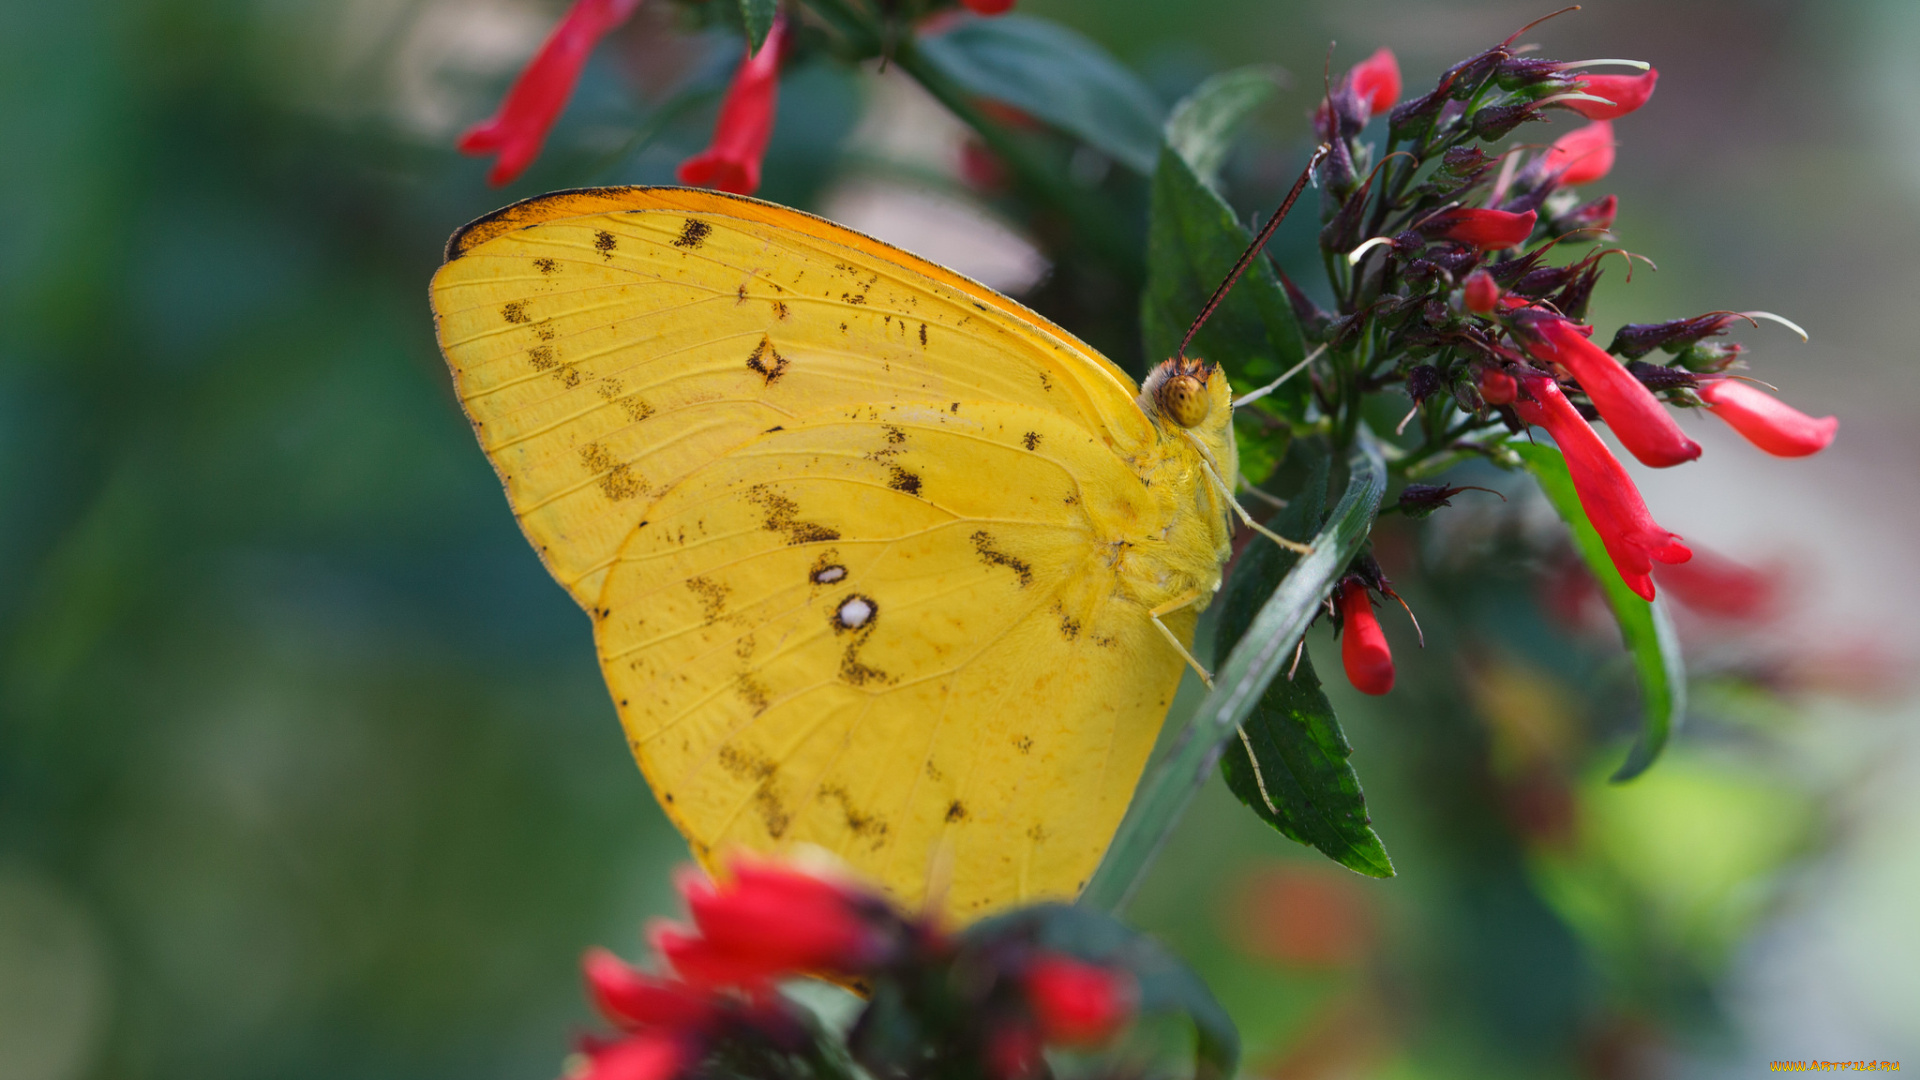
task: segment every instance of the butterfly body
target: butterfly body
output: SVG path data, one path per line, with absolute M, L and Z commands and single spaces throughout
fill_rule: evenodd
M 705 863 L 736 845 L 763 851 L 802 841 L 833 849 L 910 903 L 922 900 L 938 852 L 954 861 L 947 909 L 962 919 L 1018 902 L 1073 896 L 1091 873 L 1118 822 L 1182 674 L 1195 618 L 1218 587 L 1230 536 L 1226 496 L 1206 474 L 1236 475 L 1225 377 L 1199 366 L 1201 395 L 1175 423 L 1152 379 L 1144 391 L 1090 348 L 1018 305 L 957 275 L 817 218 L 752 200 L 681 189 L 602 189 L 544 197 L 481 220 L 455 236 L 432 290 L 440 337 L 463 403 L 527 533 L 553 574 L 592 615 L 603 669 L 635 754 L 662 804 Z

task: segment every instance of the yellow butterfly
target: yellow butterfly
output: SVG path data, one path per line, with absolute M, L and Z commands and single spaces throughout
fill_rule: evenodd
M 1169 360 L 1138 389 L 1120 368 L 1031 310 L 955 273 L 826 220 L 757 200 L 677 187 L 564 191 L 517 204 L 468 225 L 452 238 L 430 289 L 441 344 L 465 409 L 527 535 L 555 577 L 591 615 L 604 674 L 636 757 L 661 804 L 706 865 L 736 846 L 763 852 L 802 842 L 831 849 L 910 905 L 927 900 L 931 865 L 951 860 L 945 911 L 964 921 L 1013 904 L 1074 897 L 1092 874 L 1123 815 L 1184 669 L 1197 616 L 1218 589 L 1237 505 L 1225 483 L 1239 476 L 1227 378 L 1212 364 Z

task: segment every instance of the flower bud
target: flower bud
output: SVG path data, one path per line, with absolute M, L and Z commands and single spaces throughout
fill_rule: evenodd
M 1616 218 L 1618 202 L 1615 195 L 1610 194 L 1601 199 L 1584 204 L 1554 219 L 1554 227 L 1564 233 L 1581 229 L 1610 230 Z
M 604 1044 L 588 1044 L 581 1048 L 587 1064 L 584 1070 L 571 1074 L 570 1080 L 673 1080 L 695 1065 L 698 1054 L 686 1041 L 666 1032 L 646 1031 Z
M 1347 76 L 1354 91 L 1367 105 L 1372 116 L 1388 113 L 1398 99 L 1402 88 L 1401 75 L 1394 52 L 1383 46 L 1366 60 L 1354 66 Z
M 1460 242 L 1483 251 L 1497 251 L 1523 244 L 1531 234 L 1537 221 L 1537 213 L 1530 211 L 1519 214 L 1498 210 L 1470 208 L 1456 208 L 1432 214 L 1420 224 L 1419 231 L 1429 237 Z
M 1467 177 L 1485 165 L 1487 158 L 1485 151 L 1477 146 L 1455 146 L 1444 152 L 1442 159 L 1442 170 L 1456 177 Z
M 1323 340 L 1334 316 L 1321 308 L 1295 284 L 1283 269 L 1279 275 L 1285 293 L 1304 334 L 1309 341 L 1317 342 Z
M 1487 366 L 1480 369 L 1478 377 L 1478 388 L 1482 398 L 1487 404 L 1495 406 L 1505 406 L 1513 403 L 1517 396 L 1518 384 L 1512 375 L 1498 368 Z
M 1419 364 L 1409 369 L 1406 378 L 1406 388 L 1416 405 L 1421 403 L 1442 389 L 1443 383 L 1438 369 L 1428 364 Z
M 1045 1042 L 1074 1047 L 1095 1047 L 1108 1041 L 1131 1020 L 1138 997 L 1132 978 L 1125 973 L 1050 952 L 1037 958 L 1024 973 L 1023 988 L 1041 1035 Z
M 1637 75 L 1583 74 L 1577 80 L 1583 93 L 1606 99 L 1610 104 L 1595 101 L 1571 100 L 1562 104 L 1590 120 L 1600 121 L 1613 119 L 1636 110 L 1645 104 L 1654 90 L 1658 75 L 1656 68 Z
M 1727 326 L 1740 316 L 1727 312 L 1716 312 L 1700 316 L 1659 323 L 1622 325 L 1616 334 L 1608 350 L 1628 359 L 1637 359 L 1658 348 L 1674 353 L 1704 338 L 1724 334 Z
M 1799 457 L 1816 453 L 1830 444 L 1837 430 L 1837 417 L 1813 418 L 1788 405 L 1757 387 L 1735 379 L 1723 378 L 1705 382 L 1697 392 L 1710 411 L 1725 421 L 1756 447 L 1776 456 Z
M 1686 388 L 1690 389 L 1698 386 L 1698 380 L 1693 374 L 1681 368 L 1662 366 L 1636 360 L 1626 363 L 1627 371 L 1643 385 L 1654 391 Z
M 1464 304 L 1467 310 L 1476 314 L 1486 315 L 1493 311 L 1501 295 L 1501 290 L 1491 275 L 1484 269 L 1477 269 L 1467 276 L 1463 289 Z
M 691 877 L 680 884 L 698 933 L 670 926 L 655 929 L 655 946 L 681 976 L 691 982 L 712 985 L 753 985 L 783 974 L 818 972 L 860 974 L 883 961 L 898 939 L 888 932 L 897 919 L 879 898 L 839 883 L 776 864 L 742 860 L 733 865 L 731 880 L 713 883 Z
M 1429 516 L 1439 508 L 1451 506 L 1450 498 L 1468 490 L 1486 491 L 1498 495 L 1489 489 L 1472 485 L 1455 485 L 1420 483 L 1408 483 L 1403 489 L 1395 508 L 1410 518 L 1419 519 Z
M 684 983 L 655 978 L 633 968 L 605 949 L 590 949 L 583 959 L 583 969 L 593 1001 L 603 1016 L 618 1026 L 630 1029 L 648 1027 L 679 1029 L 703 1029 L 711 1026 L 718 1014 L 710 998 Z
M 1358 691 L 1375 696 L 1384 695 L 1392 689 L 1395 673 L 1390 650 L 1372 607 L 1372 602 L 1366 585 L 1356 578 L 1349 578 L 1340 585 L 1336 593 L 1335 602 L 1341 614 L 1342 661 L 1349 680 Z
M 1504 138 L 1524 122 L 1545 119 L 1539 115 L 1539 108 L 1534 102 L 1485 107 L 1475 112 L 1471 117 L 1470 124 L 1474 137 L 1484 142 L 1493 142 Z

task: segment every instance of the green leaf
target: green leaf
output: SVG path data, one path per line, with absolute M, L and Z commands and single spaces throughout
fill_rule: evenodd
M 1572 530 L 1574 545 L 1603 591 L 1614 614 L 1643 690 L 1644 726 L 1627 758 L 1611 779 L 1622 783 L 1640 775 L 1657 759 L 1684 717 L 1686 702 L 1686 678 L 1677 635 L 1663 602 L 1643 600 L 1624 583 L 1582 506 L 1560 450 L 1517 439 L 1507 443 L 1535 477 L 1543 493 Z
M 1232 209 L 1194 171 L 1185 159 L 1170 148 L 1162 150 L 1153 181 L 1148 238 L 1148 275 L 1142 302 L 1143 339 L 1150 362 L 1172 357 L 1193 320 L 1251 242 L 1253 236 L 1239 224 Z M 1275 377 L 1305 357 L 1304 342 L 1291 307 L 1268 260 L 1256 259 L 1187 349 L 1190 356 L 1221 363 L 1247 387 Z M 1267 399 L 1285 416 L 1301 417 L 1306 399 L 1306 379 L 1287 383 Z
M 1216 184 L 1218 172 L 1231 148 L 1232 137 L 1252 111 L 1272 97 L 1279 87 L 1279 70 L 1264 66 L 1249 66 L 1211 76 L 1175 107 L 1167 122 L 1165 133 L 1168 144 L 1185 160 L 1197 177 L 1210 186 Z
M 1130 972 L 1139 987 L 1142 1013 L 1183 1012 L 1193 1021 L 1197 1034 L 1196 1080 L 1218 1080 L 1232 1075 L 1239 1056 L 1239 1037 L 1232 1020 L 1204 982 L 1166 947 L 1104 913 L 1083 907 L 1044 903 L 978 922 L 961 934 L 962 949 L 988 951 L 1010 941 L 1022 941 L 1087 962 Z
M 1079 903 L 1106 911 L 1123 905 L 1198 789 L 1207 781 L 1226 745 L 1261 700 L 1269 684 L 1290 664 L 1294 647 L 1333 585 L 1367 538 L 1386 486 L 1386 467 L 1377 443 L 1363 426 L 1349 460 L 1350 478 L 1344 495 L 1312 542 L 1313 553 L 1301 557 L 1261 606 L 1215 677 L 1215 684 L 1142 782 L 1104 859 Z
M 970 21 L 946 33 L 920 40 L 917 51 L 970 93 L 1012 105 L 1079 138 L 1137 172 L 1151 174 L 1160 145 L 1164 107 L 1149 88 L 1101 47 L 1066 27 L 1044 20 L 1016 15 Z
M 740 13 L 749 44 L 749 55 L 757 53 L 764 43 L 770 31 L 778 9 L 778 0 L 738 0 Z
M 1354 871 L 1379 878 L 1394 875 L 1391 859 L 1370 824 L 1359 779 L 1348 761 L 1352 751 L 1306 653 L 1301 653 L 1297 670 L 1272 681 L 1241 727 L 1243 736 L 1228 743 L 1220 764 L 1231 791 L 1265 821 L 1293 841 L 1314 847 Z M 1270 543 L 1256 542 L 1241 554 L 1227 587 L 1216 648 L 1223 656 L 1239 641 L 1264 601 L 1299 557 Z M 1316 532 L 1324 505 L 1328 462 L 1325 454 L 1316 454 L 1306 485 L 1268 525 L 1285 536 L 1302 536 Z

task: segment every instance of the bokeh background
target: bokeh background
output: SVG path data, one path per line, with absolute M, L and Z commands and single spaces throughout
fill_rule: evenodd
M 0 1078 L 551 1077 L 588 1015 L 576 985 L 577 954 L 596 942 L 636 955 L 644 920 L 673 910 L 667 870 L 686 856 L 631 764 L 597 674 L 587 620 L 543 574 L 458 412 L 433 341 L 424 288 L 452 228 L 514 197 L 581 183 L 660 181 L 704 139 L 737 46 L 723 36 L 675 37 L 656 3 L 601 50 L 542 162 L 505 193 L 448 148 L 461 127 L 484 115 L 563 6 L 534 0 L 5 0 L 0 9 L 0 695 Z M 1688 418 L 1705 458 L 1641 480 L 1661 521 L 1704 546 L 1763 568 L 1782 591 L 1771 620 L 1682 617 L 1696 677 L 1688 731 L 1648 777 L 1624 788 L 1603 783 L 1633 719 L 1616 645 L 1559 591 L 1543 547 L 1540 506 L 1469 496 L 1426 529 L 1383 528 L 1380 555 L 1426 621 L 1427 652 L 1389 620 L 1403 685 L 1380 701 L 1333 689 L 1398 879 L 1364 881 L 1267 831 L 1217 785 L 1204 794 L 1132 912 L 1200 967 L 1244 1028 L 1250 1076 L 1291 1077 L 1748 1077 L 1775 1059 L 1920 1059 L 1920 744 L 1909 664 L 1919 652 L 1920 370 L 1913 345 L 1920 252 L 1920 8 L 1900 0 L 1600 0 L 1531 34 L 1557 57 L 1643 57 L 1662 71 L 1652 106 L 1619 122 L 1621 237 L 1660 266 L 1606 285 L 1594 309 L 1601 328 L 1722 308 L 1778 310 L 1808 327 L 1810 345 L 1770 327 L 1743 333 L 1756 372 L 1810 412 L 1843 416 L 1834 448 L 1802 462 L 1765 458 L 1704 417 Z M 1131 297 L 1047 232 L 966 184 L 964 135 L 899 78 L 816 63 L 789 72 L 763 196 L 836 215 L 1015 291 L 1131 364 L 1140 359 Z M 1414 0 L 1022 0 L 1105 44 L 1169 101 L 1228 65 L 1278 64 L 1292 79 L 1227 168 L 1228 193 L 1245 212 L 1270 205 L 1302 160 L 1327 43 L 1343 67 L 1383 44 L 1397 50 L 1410 87 L 1548 10 L 1545 5 Z M 1312 266 L 1310 221 L 1276 242 L 1282 262 Z M 1085 161 L 1075 175 L 1138 196 L 1105 162 Z

